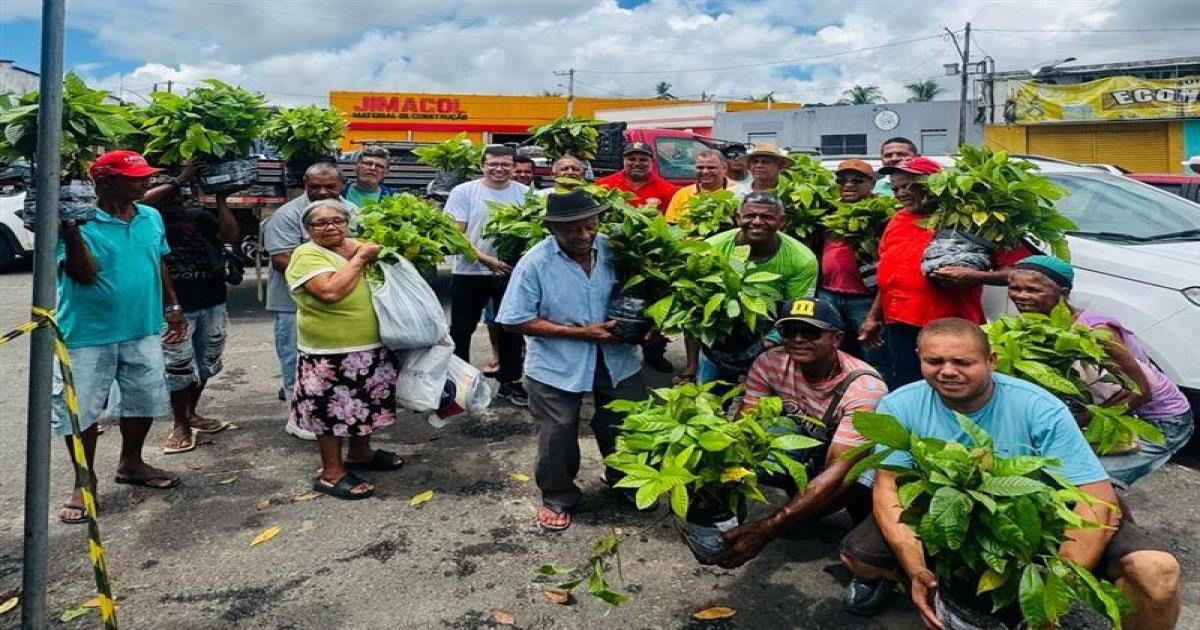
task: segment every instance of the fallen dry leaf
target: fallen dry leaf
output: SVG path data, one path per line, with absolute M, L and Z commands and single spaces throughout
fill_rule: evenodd
M 409 502 L 410 506 L 415 506 L 429 501 L 434 497 L 434 490 L 427 490 L 412 497 Z
M 310 491 L 302 494 L 298 495 L 294 498 L 294 501 L 299 502 L 303 502 L 310 501 L 317 498 L 321 496 L 322 493 L 314 491 Z
M 526 482 L 530 480 L 529 476 L 525 474 L 517 472 L 514 472 L 509 475 L 513 480 L 520 482 Z
M 515 625 L 515 617 L 512 613 L 500 608 L 493 608 L 489 611 L 491 614 L 492 620 L 501 625 L 509 625 L 507 626 Z
M 234 476 L 221 480 L 217 483 L 220 485 L 230 485 L 234 483 L 238 480 L 238 476 L 234 474 Z
M 97 596 L 90 599 L 86 601 L 81 604 L 82 607 L 91 608 L 100 608 L 100 598 Z
M 240 428 L 237 424 L 230 422 L 226 428 L 226 430 L 237 430 Z
M 60 615 L 59 620 L 63 622 L 67 622 L 89 613 L 90 609 L 80 606 L 78 607 L 72 608 L 65 611 Z
M 19 597 L 12 597 L 0 604 L 0 614 L 5 613 L 15 608 L 19 602 Z
M 257 511 L 262 511 L 269 508 L 271 504 L 270 498 L 264 498 L 257 501 L 254 506 Z
M 264 530 L 255 537 L 250 544 L 254 546 L 267 541 L 278 535 L 283 529 L 279 526 L 273 526 Z
M 737 611 L 732 608 L 720 606 L 712 606 L 696 612 L 692 615 L 695 619 L 702 620 L 709 620 L 729 618 L 735 615 Z
M 543 592 L 544 597 L 555 604 L 566 605 L 570 602 L 571 596 L 570 592 L 562 589 L 544 589 Z
M 201 470 L 204 468 L 202 464 L 193 460 L 189 460 L 184 462 L 184 466 L 190 470 L 197 471 Z

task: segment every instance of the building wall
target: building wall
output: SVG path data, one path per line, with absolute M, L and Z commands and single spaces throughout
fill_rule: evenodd
M 1182 122 L 1181 134 L 1182 138 L 1182 152 L 1178 161 L 1182 163 L 1178 165 L 1179 172 L 1185 172 L 1182 162 L 1192 156 L 1200 155 L 1200 120 L 1189 120 Z
M 14 66 L 10 60 L 0 60 L 0 94 L 7 93 L 19 96 L 39 89 L 39 75 L 35 72 L 25 70 Z
M 891 137 L 902 136 L 913 140 L 924 153 L 953 152 L 957 139 L 959 105 L 957 101 L 933 101 L 922 103 L 887 103 L 872 105 L 809 107 L 800 109 L 717 113 L 714 136 L 726 140 L 749 142 L 772 142 L 791 149 L 804 151 L 817 150 L 822 147 L 822 136 L 845 135 L 866 135 L 866 154 L 874 155 L 883 141 Z M 875 124 L 876 117 L 886 109 L 899 117 L 898 124 L 891 130 L 882 129 Z M 983 141 L 983 127 L 973 123 L 967 129 L 966 143 L 979 144 Z
M 985 130 L 985 142 L 988 147 L 1013 153 L 1030 154 L 1063 159 L 1084 163 L 1101 163 L 1119 166 L 1133 172 L 1148 173 L 1183 173 L 1182 163 L 1190 145 L 1200 152 L 1200 121 L 1146 121 L 1142 122 L 1114 122 L 1030 125 L 988 125 Z M 1190 125 L 1193 136 L 1190 140 L 1185 131 Z

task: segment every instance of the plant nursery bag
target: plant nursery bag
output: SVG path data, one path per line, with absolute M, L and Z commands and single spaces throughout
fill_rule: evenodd
M 938 269 L 951 266 L 962 266 L 984 271 L 991 269 L 991 253 L 995 248 L 995 244 L 979 237 L 957 230 L 943 229 L 937 231 L 934 237 L 926 247 L 921 264 L 922 272 L 927 276 Z
M 392 350 L 408 350 L 431 347 L 448 334 L 449 330 L 441 304 L 436 295 L 421 275 L 408 260 L 400 257 L 396 263 L 377 263 L 383 277 L 383 282 L 369 282 L 382 343 Z

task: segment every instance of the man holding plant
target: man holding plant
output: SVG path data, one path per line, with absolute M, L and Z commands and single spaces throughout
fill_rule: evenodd
M 1141 629 L 1173 628 L 1179 614 L 1178 583 L 1180 572 L 1178 561 L 1132 521 L 1127 508 L 1121 504 L 1103 467 L 1089 447 L 1070 412 L 1062 402 L 1038 386 L 993 371 L 995 359 L 986 336 L 976 323 L 956 317 L 932 321 L 919 332 L 918 350 L 923 381 L 908 385 L 883 398 L 877 412 L 893 416 L 911 435 L 964 443 L 969 438 L 954 414 L 963 414 L 992 437 L 994 453 L 1006 457 L 1025 455 L 1056 458 L 1056 473 L 1098 501 L 1076 503 L 1073 511 L 1081 517 L 1110 527 L 1071 530 L 1059 549 L 1060 558 L 1076 562 L 1099 575 L 1108 576 L 1132 603 L 1135 610 L 1124 618 L 1126 627 Z M 944 628 L 932 601 L 940 579 L 929 569 L 922 541 L 912 526 L 902 522 L 896 471 L 881 467 L 874 478 L 873 515 L 852 531 L 841 544 L 842 560 L 854 574 L 843 601 L 849 611 L 870 616 L 882 610 L 895 582 L 908 583 L 913 602 L 927 627 Z M 885 467 L 914 468 L 912 454 L 898 449 L 882 460 Z
M 381 185 L 387 175 L 390 162 L 390 153 L 386 148 L 377 146 L 367 146 L 358 152 L 355 163 L 355 178 L 354 182 L 346 184 L 341 193 L 341 197 L 360 207 L 369 202 L 378 201 L 383 197 L 396 194 L 400 191 Z
M 678 190 L 672 197 L 664 215 L 668 221 L 674 223 L 687 211 L 690 199 L 701 192 L 711 193 L 728 188 L 730 183 L 726 176 L 726 168 L 725 159 L 721 152 L 713 149 L 704 149 L 696 152 L 695 159 L 696 183 Z
M 551 234 L 522 257 L 515 268 L 497 318 L 502 325 L 526 337 L 525 369 L 530 411 L 538 425 L 538 455 L 535 479 L 542 493 L 542 506 L 535 520 L 544 531 L 563 531 L 571 525 L 571 510 L 582 496 L 574 481 L 580 466 L 578 428 L 582 399 L 587 392 L 593 393 L 595 412 L 590 424 L 603 457 L 614 452 L 620 416 L 604 406 L 615 399 L 642 400 L 646 395 L 641 376 L 641 364 L 634 346 L 620 341 L 611 331 L 617 322 L 606 318 L 607 303 L 617 280 L 607 237 L 599 234 L 599 215 L 609 208 L 582 190 L 549 195 L 544 220 Z M 604 479 L 611 486 L 621 474 L 609 468 Z
M 838 349 L 844 334 L 842 319 L 835 307 L 825 300 L 804 298 L 783 303 L 775 325 L 782 338 L 782 345 L 766 351 L 756 359 L 745 382 L 743 412 L 752 411 L 760 399 L 773 395 L 782 398 L 784 415 L 803 417 L 798 423 L 805 434 L 822 442 L 822 447 L 804 450 L 796 459 L 805 465 L 810 482 L 803 492 L 796 494 L 794 486 L 788 490 L 793 495 L 788 503 L 770 516 L 732 529 L 721 536 L 726 549 L 713 561 L 726 568 L 735 568 L 756 557 L 769 542 L 793 529 L 845 508 L 855 523 L 862 522 L 870 512 L 870 490 L 860 483 L 844 483 L 845 476 L 857 459 L 842 457 L 850 450 L 867 442 L 852 425 L 853 413 L 860 410 L 874 411 L 887 389 L 882 378 L 870 365 Z M 819 420 L 818 425 L 804 419 Z

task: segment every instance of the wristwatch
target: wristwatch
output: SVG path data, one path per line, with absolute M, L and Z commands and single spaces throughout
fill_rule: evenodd
M 164 314 L 175 312 L 182 312 L 183 310 L 182 306 L 178 304 L 174 304 L 164 307 Z

